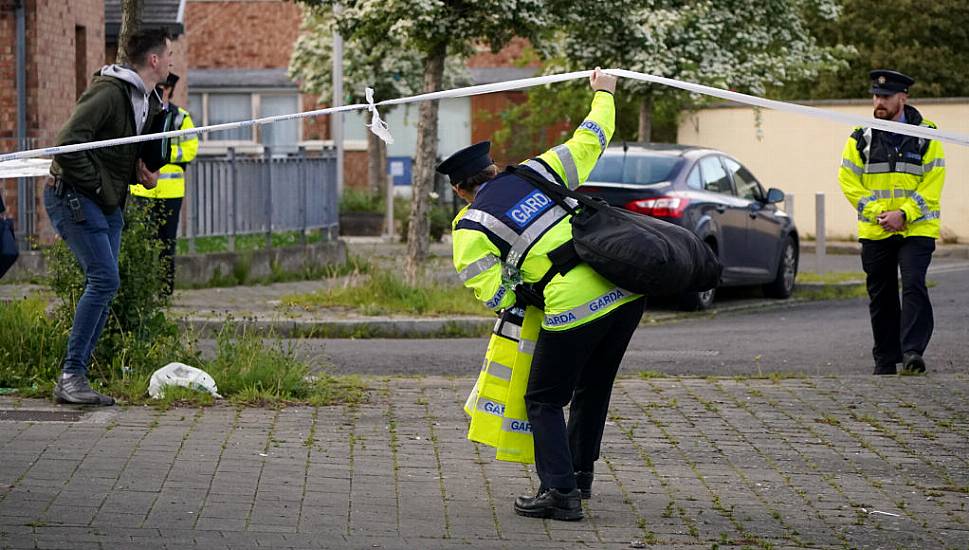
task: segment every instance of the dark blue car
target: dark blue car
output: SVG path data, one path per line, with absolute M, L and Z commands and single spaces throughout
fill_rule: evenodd
M 784 193 L 778 189 L 766 190 L 740 162 L 721 151 L 695 147 L 656 144 L 640 145 L 628 144 L 607 148 L 581 191 L 602 198 L 612 205 L 649 215 L 690 229 L 716 252 L 723 266 L 720 286 L 762 285 L 766 296 L 784 299 L 791 295 L 798 267 L 799 236 L 792 218 L 775 204 L 784 200 Z M 715 289 L 706 292 L 690 293 L 677 297 L 682 308 L 692 310 L 708 309 L 713 303 L 716 293 Z

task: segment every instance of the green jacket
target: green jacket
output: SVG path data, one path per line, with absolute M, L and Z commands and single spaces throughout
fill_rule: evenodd
M 78 152 L 55 155 L 51 169 L 53 175 L 61 177 L 79 192 L 92 199 L 107 213 L 124 204 L 130 182 L 136 179 L 136 164 L 141 144 L 134 143 Z M 58 146 L 134 136 L 138 133 L 130 97 L 134 85 L 121 79 L 110 76 L 101 76 L 99 72 L 79 99 L 70 118 L 60 131 L 55 142 Z M 149 96 L 149 114 L 143 128 L 150 128 L 153 118 L 162 111 L 161 104 L 153 91 Z

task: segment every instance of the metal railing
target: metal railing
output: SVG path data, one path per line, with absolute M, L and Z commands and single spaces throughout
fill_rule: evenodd
M 336 151 L 328 148 L 310 157 L 302 147 L 294 154 L 274 157 L 270 148 L 266 147 L 262 156 L 241 156 L 231 147 L 225 157 L 198 157 L 186 170 L 186 204 L 183 208 L 184 220 L 180 225 L 179 236 L 188 239 L 189 252 L 195 252 L 195 239 L 200 237 L 227 236 L 229 250 L 234 250 L 236 235 L 266 234 L 266 247 L 271 247 L 273 232 L 298 231 L 304 244 L 308 230 L 321 230 L 326 238 L 335 238 L 338 233 L 339 203 L 336 175 Z

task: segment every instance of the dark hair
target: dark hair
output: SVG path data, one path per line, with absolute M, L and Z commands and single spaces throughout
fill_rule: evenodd
M 464 190 L 470 191 L 478 186 L 496 177 L 498 173 L 498 167 L 494 164 L 492 164 L 475 174 L 461 181 L 453 184 L 456 186 Z
M 140 30 L 129 36 L 125 44 L 125 52 L 130 64 L 138 66 L 142 66 L 146 64 L 149 54 L 154 53 L 166 47 L 166 41 L 172 40 L 172 36 L 167 29 L 154 29 Z

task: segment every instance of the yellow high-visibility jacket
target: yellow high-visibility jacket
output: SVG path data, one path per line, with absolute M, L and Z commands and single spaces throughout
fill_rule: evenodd
M 171 150 L 170 163 L 161 168 L 157 186 L 150 191 L 138 183 L 130 186 L 131 194 L 136 196 L 157 199 L 182 198 L 185 194 L 185 177 L 184 166 L 196 158 L 199 144 L 198 135 L 171 138 Z M 178 111 L 173 127 L 178 130 L 190 129 L 195 127 L 189 112 L 181 107 L 177 107 Z
M 511 173 L 504 173 L 478 187 L 474 201 L 457 215 L 452 224 L 453 261 L 460 278 L 488 308 L 499 310 L 509 307 L 515 303 L 514 286 L 520 282 L 533 283 L 540 281 L 553 265 L 547 254 L 572 239 L 571 215 L 521 177 Z M 590 112 L 567 142 L 520 164 L 550 181 L 573 189 L 585 182 L 608 143 L 615 129 L 615 106 L 612 94 L 598 90 L 594 95 Z M 609 282 L 584 262 L 562 275 L 554 276 L 545 289 L 545 308 L 542 328 L 549 330 L 565 330 L 591 322 L 639 296 Z
M 858 214 L 858 237 L 862 239 L 879 240 L 898 234 L 907 237 L 916 236 L 940 238 L 940 203 L 945 175 L 945 159 L 940 141 L 919 138 L 859 127 L 854 130 L 844 147 L 842 163 L 839 172 L 839 180 L 843 193 Z M 877 222 L 878 214 L 899 209 L 905 213 L 906 224 L 902 231 L 896 232 L 885 231 Z M 904 106 L 905 121 L 910 124 L 936 128 L 935 124 L 924 119 L 914 107 Z

